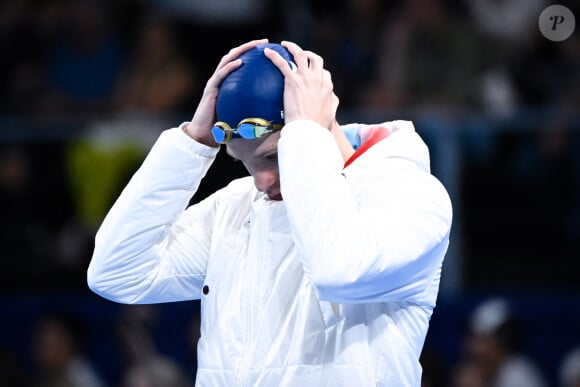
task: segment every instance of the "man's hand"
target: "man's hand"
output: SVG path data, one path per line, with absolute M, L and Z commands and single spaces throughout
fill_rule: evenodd
M 266 49 L 265 54 L 282 73 L 285 79 L 284 100 L 284 113 L 285 123 L 300 119 L 307 119 L 315 121 L 324 127 L 330 128 L 335 120 L 336 112 L 340 101 L 333 91 L 333 85 L 330 72 L 323 68 L 323 59 L 315 53 L 302 50 L 297 44 L 290 42 L 280 43 L 292 54 L 297 67 L 295 71 L 289 67 L 287 61 L 274 50 Z
M 212 147 L 220 147 L 211 134 L 211 129 L 214 124 L 216 119 L 215 115 L 216 103 L 220 85 L 227 76 L 241 65 L 241 59 L 238 59 L 241 54 L 260 44 L 267 43 L 269 39 L 260 39 L 251 41 L 231 49 L 227 54 L 223 56 L 212 76 L 208 80 L 203 92 L 201 99 L 192 120 L 184 130 L 190 137 L 199 142 Z

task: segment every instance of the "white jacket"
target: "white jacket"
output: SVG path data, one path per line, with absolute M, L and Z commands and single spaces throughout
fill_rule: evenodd
M 421 372 L 419 358 L 437 296 L 443 258 L 448 245 L 452 211 L 446 189 L 430 174 L 428 150 L 410 122 L 398 121 L 382 124 L 393 133 L 370 148 L 346 168 L 330 132 L 311 121 L 295 121 L 284 127 L 278 146 L 282 201 L 272 201 L 256 190 L 251 177 L 238 179 L 201 202 L 185 209 L 218 151 L 191 140 L 179 127 L 165 131 L 110 211 L 97 234 L 94 254 L 88 270 L 89 288 L 107 299 L 124 303 L 157 303 L 201 298 L 201 336 L 198 346 L 197 386 L 420 386 Z M 350 125 L 350 131 L 368 128 L 364 125 Z

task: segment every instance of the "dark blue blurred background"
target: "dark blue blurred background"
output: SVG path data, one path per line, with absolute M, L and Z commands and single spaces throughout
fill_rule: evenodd
M 0 191 L 0 380 L 2 385 L 54 386 L 66 357 L 49 345 L 53 339 L 61 350 L 65 336 L 78 345 L 74 352 L 102 383 L 96 385 L 125 386 L 150 385 L 155 378 L 138 367 L 144 352 L 165 361 L 162 366 L 192 383 L 195 372 L 195 344 L 200 307 L 196 301 L 139 308 L 113 304 L 89 292 L 84 281 L 95 232 L 109 207 L 160 132 L 191 118 L 206 81 L 223 54 L 244 41 L 267 36 L 272 41 L 291 40 L 323 56 L 340 98 L 339 121 L 375 122 L 399 119 L 411 120 L 430 147 L 433 173 L 445 184 L 453 199 L 455 216 L 451 246 L 445 262 L 440 295 L 424 351 L 425 386 L 468 386 L 457 375 L 470 360 L 468 341 L 475 307 L 498 296 L 509 302 L 520 339 L 519 351 L 535 365 L 548 385 L 563 386 L 560 374 L 566 356 L 580 345 L 580 42 L 578 31 L 563 42 L 553 42 L 542 36 L 537 25 L 540 12 L 554 2 L 545 0 L 339 0 L 240 0 L 172 1 L 150 0 L 14 0 L 0 3 Z M 236 177 L 247 173 L 221 153 L 192 202 L 198 201 Z M 559 1 L 576 15 L 580 15 L 579 1 Z M 138 384 L 139 376 L 150 384 Z

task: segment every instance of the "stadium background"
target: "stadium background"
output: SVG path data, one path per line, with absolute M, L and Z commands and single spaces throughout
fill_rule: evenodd
M 425 347 L 425 371 L 433 374 L 433 385 L 447 385 L 450 371 L 459 361 L 469 316 L 479 302 L 501 295 L 512 303 L 524 338 L 522 350 L 537 363 L 552 385 L 557 385 L 559 368 L 566 353 L 580 345 L 580 203 L 580 38 L 577 30 L 564 42 L 551 42 L 541 35 L 537 22 L 540 11 L 554 2 L 539 0 L 503 0 L 505 8 L 481 6 L 494 1 L 479 0 L 341 1 L 208 0 L 198 1 L 16 0 L 0 4 L 0 196 L 0 351 L 4 378 L 35 374 L 37 367 L 32 348 L 38 321 L 54 312 L 74 317 L 83 326 L 86 356 L 110 386 L 119 384 L 125 370 L 117 327 L 133 308 L 114 304 L 95 296 L 86 288 L 85 273 L 99 222 L 160 131 L 191 118 L 204 84 L 222 55 L 233 46 L 250 39 L 268 37 L 270 41 L 291 40 L 323 56 L 341 100 L 339 121 L 376 122 L 397 119 L 410 119 L 431 148 L 432 168 L 452 195 L 455 214 L 451 246 L 446 259 L 439 300 Z M 180 365 L 193 380 L 195 361 L 192 335 L 199 312 L 198 302 L 156 305 L 146 310 L 149 332 L 158 352 Z M 246 171 L 222 154 L 192 202 L 197 201 Z M 579 17 L 580 7 L 577 1 L 559 1 Z

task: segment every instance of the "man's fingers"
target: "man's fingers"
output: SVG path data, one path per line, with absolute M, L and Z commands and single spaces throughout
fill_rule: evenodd
M 238 59 L 240 55 L 260 44 L 268 43 L 268 39 L 260 39 L 256 40 L 253 40 L 231 49 L 227 54 L 222 57 L 213 75 L 208 81 L 206 86 L 207 88 L 218 87 L 226 76 L 241 65 L 241 60 Z
M 304 51 L 305 56 L 308 58 L 309 66 L 309 68 L 313 71 L 322 71 L 324 67 L 324 63 L 323 58 L 311 51 Z
M 221 83 L 228 75 L 242 64 L 242 59 L 237 59 L 227 63 L 217 70 L 211 78 L 211 86 L 215 87 L 219 87 Z
M 317 72 L 322 71 L 324 67 L 324 62 L 322 57 L 311 51 L 306 51 L 296 44 L 292 42 L 287 41 L 283 41 L 281 44 L 293 55 L 294 59 L 299 71 L 304 71 L 308 69 L 312 71 Z
M 304 50 L 296 44 L 288 41 L 284 41 L 280 44 L 284 47 L 291 53 L 294 59 L 295 64 L 297 65 L 298 71 L 302 71 L 308 69 L 309 63 L 308 64 L 309 59 Z
M 287 49 L 293 57 L 295 63 L 297 67 L 298 72 L 302 72 L 309 70 L 316 72 L 321 72 L 324 68 L 324 63 L 323 58 L 311 51 L 305 51 L 296 44 L 288 41 L 284 41 L 280 44 Z M 285 60 L 275 51 L 267 49 L 265 51 L 266 55 L 280 70 L 284 75 L 288 74 L 288 67 Z
M 291 74 L 292 70 L 288 63 L 288 61 L 281 56 L 278 52 L 267 47 L 264 51 L 265 56 L 278 68 L 285 77 Z
M 218 65 L 218 69 L 219 69 L 237 58 L 243 53 L 260 44 L 268 43 L 268 39 L 259 39 L 257 40 L 253 40 L 231 49 L 226 55 L 224 55 Z
M 228 55 L 232 55 L 235 57 L 239 56 L 242 53 L 260 44 L 268 43 L 268 39 L 266 38 L 264 39 L 253 40 L 245 43 L 237 47 L 231 49 Z

